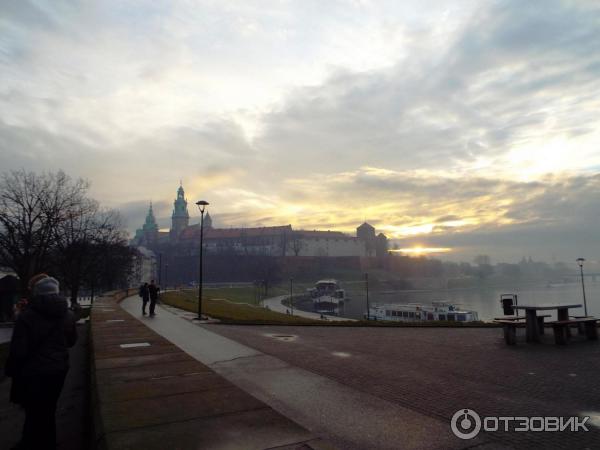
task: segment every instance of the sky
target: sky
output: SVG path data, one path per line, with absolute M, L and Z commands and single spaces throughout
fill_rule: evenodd
M 60 170 L 92 182 L 91 195 L 107 207 L 119 209 L 131 232 L 142 224 L 151 200 L 160 226 L 168 229 L 173 201 L 181 180 L 191 206 L 199 199 L 207 200 L 216 227 L 291 225 L 295 228 L 351 232 L 366 219 L 400 248 L 432 248 L 431 256 L 467 261 L 479 254 L 489 254 L 494 262 L 515 262 L 526 256 L 546 261 L 600 260 L 600 3 L 594 0 L 496 1 L 246 0 L 60 1 L 7 0 L 0 2 L 0 170 L 24 169 L 39 172 Z M 192 222 L 199 221 L 199 213 L 190 207 Z

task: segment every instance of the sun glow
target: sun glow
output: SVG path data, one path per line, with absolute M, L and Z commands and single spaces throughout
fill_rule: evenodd
M 433 254 L 446 253 L 453 251 L 451 248 L 443 247 L 429 248 L 431 247 L 412 247 L 410 248 L 404 248 L 393 250 L 391 251 L 394 252 L 405 254 L 409 256 L 421 256 Z

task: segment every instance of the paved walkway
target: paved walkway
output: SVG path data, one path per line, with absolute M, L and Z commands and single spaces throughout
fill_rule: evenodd
M 351 450 L 368 449 L 457 449 L 477 447 L 482 448 L 500 448 L 481 439 L 466 442 L 453 437 L 447 420 L 428 415 L 356 388 L 338 380 L 315 373 L 309 365 L 302 367 L 239 343 L 245 342 L 243 338 L 235 341 L 219 335 L 214 332 L 227 332 L 231 327 L 223 325 L 198 325 L 161 307 L 158 315 L 152 319 L 140 318 L 139 300 L 133 297 L 122 301 L 122 307 L 158 333 L 235 384 L 314 433 L 325 438 L 340 448 Z M 260 338 L 276 346 L 291 349 L 296 345 L 298 327 L 264 327 Z M 328 357 L 332 366 L 341 364 L 345 357 L 341 355 Z M 313 349 L 303 348 L 304 359 L 310 360 Z M 330 328 L 308 327 L 314 331 L 318 330 L 325 337 Z M 254 332 L 262 327 L 247 326 Z
M 140 299 L 135 295 L 123 303 L 132 315 L 126 312 L 113 300 L 108 298 L 95 303 L 92 319 L 94 354 L 94 377 L 98 401 L 94 409 L 99 414 L 96 423 L 98 445 L 109 450 L 131 449 L 162 450 L 169 448 L 182 450 L 193 449 L 270 449 L 291 450 L 331 449 L 330 445 L 296 423 L 280 414 L 258 399 L 240 389 L 171 343 L 181 339 L 203 340 L 203 336 L 189 333 L 202 329 L 160 308 L 157 317 L 141 316 Z M 170 323 L 175 339 L 167 339 L 152 331 Z M 227 349 L 216 342 L 212 350 L 214 357 Z M 230 341 L 215 335 L 221 341 Z
M 282 304 L 282 301 L 289 298 L 288 294 L 281 296 L 270 298 L 263 301 L 264 306 L 268 307 L 270 310 L 281 313 L 286 314 L 290 312 L 290 308 L 287 306 Z M 312 319 L 316 320 L 339 321 L 355 321 L 355 319 L 326 315 L 322 318 L 320 314 L 304 311 L 294 308 L 293 315 Z
M 88 328 L 86 324 L 82 324 L 77 327 L 79 337 L 77 343 L 70 351 L 70 367 L 58 405 L 57 412 L 57 450 L 84 450 L 88 448 L 89 438 L 89 365 Z M 9 449 L 20 440 L 24 417 L 24 412 L 17 406 L 9 402 L 11 379 L 6 377 L 0 384 L 0 449 Z
M 12 327 L 0 327 L 0 344 L 7 342 L 10 342 L 12 334 Z
M 459 409 L 469 408 L 484 416 L 519 417 L 592 417 L 587 423 L 590 432 L 508 432 L 480 433 L 480 438 L 498 445 L 527 449 L 600 449 L 600 342 L 583 340 L 575 333 L 572 344 L 557 347 L 550 332 L 543 344 L 526 344 L 521 334 L 517 346 L 511 347 L 504 344 L 501 329 L 418 328 L 261 326 L 210 326 L 211 330 L 280 361 L 282 365 L 304 369 L 356 392 L 380 399 L 382 409 L 390 404 L 413 413 L 413 417 L 422 417 L 424 425 L 434 419 L 445 426 L 432 432 L 432 436 L 447 436 L 450 419 Z M 343 417 L 346 413 L 342 404 L 337 413 Z M 411 436 L 415 430 L 403 428 Z M 427 436 L 423 442 L 429 444 L 431 437 Z M 401 427 L 406 419 L 401 415 Z M 275 338 L 285 335 L 287 339 Z

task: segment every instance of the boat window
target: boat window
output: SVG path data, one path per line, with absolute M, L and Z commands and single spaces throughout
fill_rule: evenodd
M 415 313 L 411 311 L 410 313 L 409 311 L 409 318 L 413 318 L 415 317 Z
M 408 318 L 409 315 L 407 311 L 403 311 L 402 314 L 402 315 L 404 318 Z
M 448 314 L 448 319 L 446 320 L 450 321 L 454 321 L 455 319 L 455 315 L 453 314 Z
M 428 313 L 427 316 L 427 320 L 434 320 L 434 315 L 432 313 Z
M 446 319 L 446 315 L 444 314 L 439 314 L 438 317 L 440 321 L 445 321 Z
M 387 310 L 385 311 L 386 315 L 386 316 L 390 316 L 391 311 Z
M 457 317 L 457 321 L 465 321 L 466 319 L 466 315 L 464 314 L 458 314 Z

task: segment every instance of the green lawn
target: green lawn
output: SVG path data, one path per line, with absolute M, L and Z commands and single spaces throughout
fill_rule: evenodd
M 203 313 L 227 323 L 281 324 L 316 324 L 321 322 L 309 319 L 277 313 L 252 304 L 245 304 L 244 300 L 248 298 L 247 294 L 240 292 L 242 288 L 203 290 Z M 172 291 L 161 294 L 161 301 L 169 305 L 193 312 L 197 312 L 197 291 L 193 290 Z M 252 288 L 247 288 L 252 296 Z
M 248 286 L 242 287 L 220 288 L 203 288 L 203 298 L 212 299 L 225 299 L 237 303 L 258 304 L 257 290 L 254 287 Z M 269 297 L 285 294 L 284 293 L 281 288 L 275 287 L 269 288 Z M 195 290 L 185 291 L 186 292 L 192 292 L 197 297 L 199 291 Z

